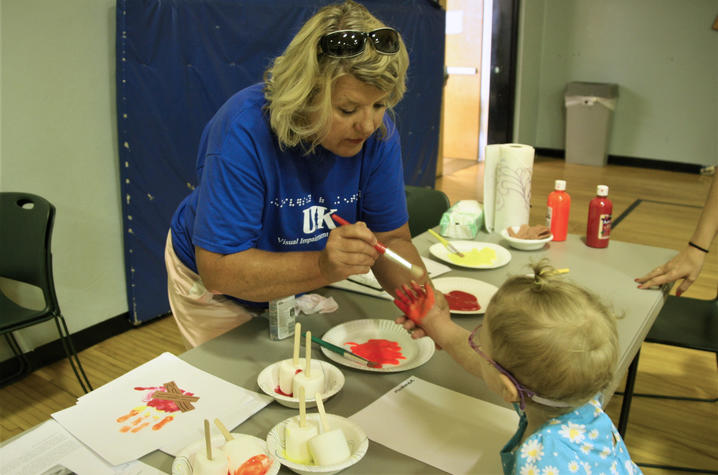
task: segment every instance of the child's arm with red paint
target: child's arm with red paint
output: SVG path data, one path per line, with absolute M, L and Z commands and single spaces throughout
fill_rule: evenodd
M 397 307 L 404 312 L 404 316 L 397 319 L 397 323 L 400 323 L 412 330 L 412 336 L 417 337 L 417 333 L 431 337 L 438 346 L 443 347 L 443 341 L 447 339 L 446 333 L 455 325 L 451 320 L 448 305 L 444 299 L 438 301 L 435 297 L 435 291 L 431 285 L 421 286 L 412 280 L 411 287 L 404 285 L 395 291 L 396 297 L 394 302 Z
M 420 325 L 426 314 L 434 307 L 435 299 L 433 287 L 429 285 L 425 286 L 421 286 L 412 280 L 410 289 L 405 283 L 401 288 L 395 290 L 396 297 L 394 300 L 395 305 L 404 312 L 405 316 L 412 320 L 415 324 Z
M 397 318 L 396 322 L 408 327 L 407 323 L 412 323 L 418 331 L 412 331 L 412 336 L 416 337 L 417 333 L 424 334 L 432 338 L 436 345 L 448 352 L 452 358 L 469 372 L 477 377 L 482 378 L 480 366 L 483 362 L 480 356 L 469 346 L 468 339 L 470 332 L 451 320 L 448 305 L 444 299 L 435 302 L 434 289 L 429 285 L 422 287 L 412 281 L 412 287 L 405 285 L 400 289 L 395 290 L 397 297 L 394 301 L 398 308 L 404 312 L 404 316 Z

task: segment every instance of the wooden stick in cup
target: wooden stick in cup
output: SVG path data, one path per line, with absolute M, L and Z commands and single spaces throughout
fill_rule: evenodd
M 315 398 L 323 430 L 323 432 L 327 432 L 331 429 L 328 424 L 325 411 L 320 393 L 316 393 Z
M 204 418 L 204 430 L 205 434 L 206 452 L 207 458 L 212 461 L 212 451 L 210 431 L 210 425 L 208 420 Z
M 311 336 L 311 332 L 307 331 L 305 334 L 305 357 L 306 365 L 304 370 L 307 378 L 311 378 L 311 341 L 312 343 Z
M 306 401 L 305 390 L 304 386 L 300 386 L 298 390 L 299 406 L 299 427 L 305 428 L 306 424 Z
M 224 425 L 218 418 L 215 418 L 214 422 L 216 426 L 217 426 L 224 437 L 226 441 L 228 441 L 233 440 L 233 436 L 231 434 Z
M 294 367 L 298 367 L 299 363 L 300 342 L 301 324 L 298 322 L 296 322 L 295 327 L 294 337 L 293 358 L 293 363 Z

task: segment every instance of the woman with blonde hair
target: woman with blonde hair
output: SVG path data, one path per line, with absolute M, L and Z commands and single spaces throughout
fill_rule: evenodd
M 591 292 L 563 278 L 544 260 L 533 266 L 533 276 L 514 276 L 503 284 L 487 306 L 482 324 L 471 332 L 451 321 L 449 311 L 442 306 L 433 304 L 433 289 L 415 284 L 413 290 L 406 286 L 397 291 L 396 305 L 413 321 L 407 322 L 403 316 L 398 321 L 408 327 L 417 325 L 469 372 L 482 379 L 489 388 L 513 404 L 520 416 L 519 429 L 501 452 L 504 474 L 540 474 L 581 473 L 641 473 L 631 460 L 626 447 L 617 430 L 602 408 L 602 394 L 612 381 L 618 353 L 618 338 L 615 315 Z
M 379 255 L 373 246 L 377 239 L 415 265 L 424 267 L 418 253 L 410 241 L 399 136 L 389 113 L 405 93 L 408 53 L 399 33 L 378 20 L 364 6 L 352 1 L 323 7 L 303 25 L 281 56 L 277 57 L 265 73 L 264 81 L 237 92 L 219 109 L 202 133 L 197 162 L 198 185 L 178 206 L 172 220 L 165 253 L 171 310 L 188 347 L 197 345 L 243 323 L 262 311 L 270 300 L 307 292 L 371 269 L 385 289 L 393 289 L 410 280 L 409 274 Z M 354 224 L 338 228 L 331 217 L 334 213 Z

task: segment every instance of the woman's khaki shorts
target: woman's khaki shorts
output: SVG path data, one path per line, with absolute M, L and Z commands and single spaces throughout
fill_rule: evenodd
M 221 294 L 214 294 L 205 288 L 199 275 L 188 268 L 180 261 L 173 250 L 171 232 L 167 236 L 165 251 L 165 261 L 168 277 L 168 292 L 170 307 L 187 349 L 197 346 L 250 320 L 256 313 L 250 311 L 236 302 Z

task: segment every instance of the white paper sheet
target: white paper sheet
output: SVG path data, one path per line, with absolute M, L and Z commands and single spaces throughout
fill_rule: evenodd
M 512 410 L 483 401 L 442 387 L 412 376 L 365 408 L 349 418 L 361 427 L 371 440 L 403 454 L 453 474 L 493 474 L 502 473 L 500 451 L 513 435 L 518 427 L 518 415 Z
M 490 232 L 499 231 L 513 225 L 529 224 L 532 170 L 534 158 L 534 148 L 527 145 L 511 143 L 487 145 L 485 152 L 484 181 L 484 222 L 486 230 Z
M 76 439 L 59 424 L 51 419 L 8 443 L 0 449 L 0 473 L 7 475 L 26 475 L 64 473 L 71 473 L 101 475 L 158 475 L 162 472 L 142 462 L 136 461 L 114 467 L 110 465 Z
M 350 278 L 328 285 L 331 287 L 339 288 L 390 300 L 394 298 L 388 293 L 384 291 L 376 278 L 370 270 L 368 273 L 364 274 L 350 276 Z M 428 275 L 432 279 L 450 271 L 451 268 L 443 264 L 428 258 L 422 257 L 422 260 L 427 270 Z
M 175 455 L 188 444 L 203 437 L 203 420 L 219 418 L 228 427 L 235 427 L 271 402 L 273 398 L 237 386 L 201 370 L 168 353 L 164 353 L 158 357 L 80 398 L 75 406 L 55 413 L 51 416 L 77 438 L 100 455 L 112 465 L 118 465 L 138 458 L 154 450 L 159 449 L 171 455 Z M 152 397 L 159 387 L 173 381 L 180 390 L 200 398 L 195 402 L 191 402 L 193 409 L 185 412 L 167 406 L 167 402 Z

